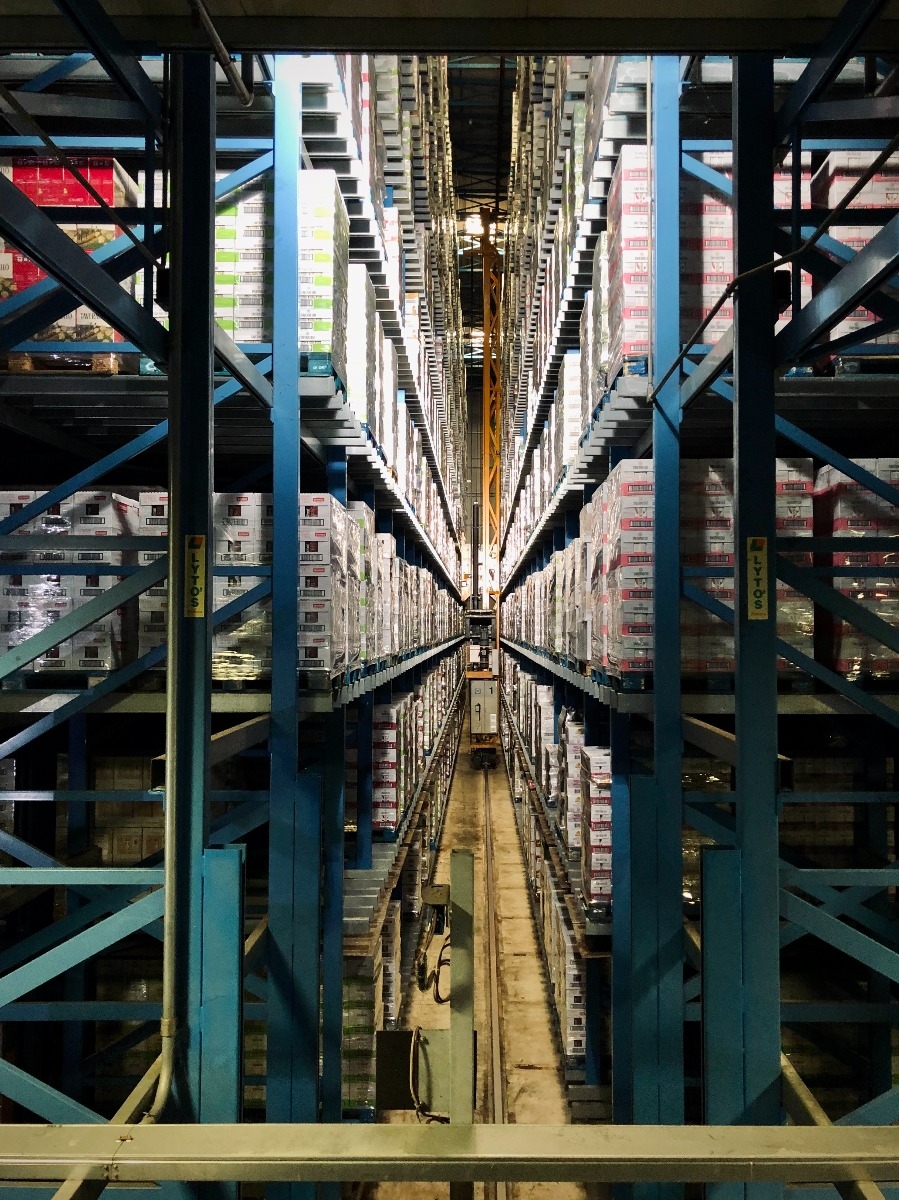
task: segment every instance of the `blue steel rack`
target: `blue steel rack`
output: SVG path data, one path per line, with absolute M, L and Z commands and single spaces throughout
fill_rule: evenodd
M 878 787 L 873 768 L 869 790 L 801 793 L 780 782 L 778 749 L 789 743 L 794 717 L 840 715 L 877 745 L 889 744 L 899 720 L 895 694 L 871 694 L 777 639 L 773 610 L 765 621 L 748 618 L 746 573 L 749 539 L 764 539 L 766 578 L 781 580 L 893 648 L 899 643 L 895 628 L 874 620 L 812 571 L 794 566 L 782 555 L 801 547 L 775 535 L 774 470 L 778 441 L 840 470 L 893 505 L 899 494 L 826 443 L 866 395 L 885 384 L 883 378 L 818 380 L 784 377 L 785 369 L 816 358 L 830 327 L 862 302 L 876 315 L 876 324 L 826 349 L 865 355 L 864 341 L 896 326 L 891 297 L 877 289 L 896 272 L 895 215 L 859 254 L 826 235 L 798 259 L 821 289 L 801 308 L 794 268 L 794 316 L 775 337 L 772 259 L 792 251 L 815 231 L 799 208 L 778 222 L 773 211 L 772 165 L 778 152 L 854 148 L 883 150 L 894 127 L 871 139 L 861 118 L 888 114 L 885 102 L 822 99 L 883 6 L 848 3 L 819 53 L 807 62 L 778 110 L 771 55 L 744 55 L 732 60 L 732 139 L 712 141 L 685 137 L 681 133 L 682 60 L 650 59 L 651 218 L 653 223 L 653 340 L 648 379 L 618 378 L 593 416 L 576 456 L 503 586 L 508 588 L 572 538 L 571 519 L 619 457 L 651 453 L 655 461 L 655 691 L 625 692 L 538 647 L 505 641 L 505 649 L 555 686 L 557 698 L 580 694 L 586 720 L 594 703 L 604 704 L 613 754 L 612 1081 L 615 1121 L 666 1124 L 700 1117 L 710 1123 L 780 1124 L 785 1114 L 809 1124 L 822 1120 L 810 1093 L 781 1054 L 782 1023 L 837 1052 L 826 1023 L 854 1021 L 871 1032 L 864 1075 L 870 1099 L 838 1118 L 840 1123 L 893 1121 L 899 1113 L 899 1091 L 893 1085 L 890 1036 L 899 1016 L 889 983 L 899 977 L 895 926 L 883 913 L 896 874 L 887 833 L 894 793 Z M 730 406 L 737 514 L 736 615 L 700 592 L 679 560 L 679 469 L 687 409 L 694 404 L 697 424 Z M 682 347 L 678 306 L 680 180 L 684 172 L 698 177 L 735 207 L 736 275 L 746 275 L 735 291 L 735 325 L 715 346 Z M 856 804 L 877 867 L 828 870 L 797 865 L 781 855 L 777 824 L 784 804 Z M 679 648 L 681 598 L 702 604 L 735 626 L 737 664 L 734 689 L 721 695 L 683 692 Z M 808 936 L 844 955 L 867 981 L 864 1001 L 839 1008 L 822 995 L 813 1002 L 781 1001 L 781 950 Z M 715 842 L 704 858 L 702 928 L 684 931 L 681 848 L 684 824 Z M 731 764 L 735 790 L 711 796 L 682 789 L 681 760 L 685 741 Z M 821 686 L 808 694 L 777 694 L 776 656 L 789 658 Z M 652 722 L 653 753 L 648 775 L 631 764 L 634 722 Z M 700 1020 L 702 1033 L 701 1078 L 685 1077 L 686 1023 Z M 733 149 L 733 180 L 701 163 L 701 152 Z M 828 389 L 846 400 L 845 411 L 820 415 L 802 393 L 822 399 Z M 837 550 L 835 539 L 815 539 L 808 549 Z M 602 1006 L 595 1001 L 587 1019 L 598 1030 Z M 720 454 L 722 426 L 713 434 Z
M 175 1048 L 174 1099 L 182 1119 L 227 1122 L 241 1120 L 243 1101 L 241 1033 L 245 1019 L 266 1020 L 272 1046 L 266 1083 L 269 1121 L 340 1120 L 344 838 L 342 762 L 337 757 L 303 768 L 303 718 L 324 720 L 328 739 L 343 744 L 345 705 L 359 701 L 361 725 L 370 720 L 373 693 L 459 646 L 456 638 L 376 665 L 358 679 L 336 680 L 330 692 L 298 694 L 296 594 L 300 460 L 310 450 L 324 460 L 327 488 L 345 502 L 349 485 L 376 510 L 379 530 L 394 530 L 408 561 L 428 566 L 456 600 L 455 563 L 446 565 L 332 376 L 303 375 L 296 345 L 299 264 L 297 201 L 302 182 L 302 71 L 298 57 L 273 60 L 274 135 L 267 138 L 216 138 L 216 86 L 212 57 L 189 53 L 173 60 L 174 123 L 166 138 L 173 181 L 171 210 L 155 209 L 151 186 L 130 238 L 123 235 L 89 258 L 55 224 L 71 214 L 37 209 L 3 176 L 0 233 L 46 269 L 49 278 L 0 305 L 0 352 L 60 349 L 32 335 L 82 302 L 91 306 L 126 338 L 114 350 L 139 353 L 168 373 L 129 381 L 151 425 L 0 524 L 0 536 L 20 548 L 39 545 L 15 530 L 46 507 L 119 471 L 143 452 L 168 443 L 171 505 L 169 555 L 147 568 L 116 569 L 123 581 L 54 629 L 55 642 L 168 576 L 172 617 L 168 644 L 81 690 L 58 688 L 1 691 L 0 709 L 22 729 L 4 735 L 0 758 L 15 754 L 56 729 L 70 728 L 68 788 L 15 790 L 2 796 L 45 812 L 62 803 L 77 817 L 96 799 L 153 802 L 165 797 L 167 832 L 179 850 L 173 888 L 164 888 L 160 854 L 133 868 L 71 867 L 23 837 L 0 833 L 0 848 L 21 866 L 1 868 L 2 886 L 64 887 L 71 900 L 67 916 L 33 932 L 0 955 L 0 1021 L 66 1023 L 69 1031 L 99 1020 L 143 1022 L 119 1047 L 122 1052 L 154 1032 L 160 1019 Z M 250 593 L 213 614 L 209 603 L 200 619 L 186 616 L 183 546 L 204 538 L 205 577 L 211 581 L 213 418 L 219 404 L 249 402 L 272 447 L 275 555 Z M 236 346 L 212 321 L 212 233 L 215 202 L 265 172 L 275 176 L 275 328 L 271 345 Z M 99 711 L 167 715 L 169 752 L 163 790 L 92 791 L 87 785 L 84 714 Z M 98 1002 L 85 991 L 84 965 L 138 931 L 174 950 L 176 1010 L 168 1014 L 155 1002 Z M 147 128 L 144 137 L 74 136 L 53 139 L 65 153 L 136 153 L 154 170 L 160 145 L 158 63 L 142 63 L 118 46 L 99 9 L 90 27 L 91 49 L 139 108 Z M 210 632 L 222 622 L 268 595 L 272 598 L 274 651 L 271 691 L 210 692 Z M 95 1123 L 106 1120 L 78 1098 L 83 1086 L 75 1034 L 65 1084 L 58 1088 L 0 1058 L 0 1093 L 47 1121 Z M 245 932 L 244 838 L 269 823 L 269 903 L 267 916 Z M 266 744 L 271 771 L 268 790 L 208 790 L 209 764 Z M 166 329 L 119 284 L 143 268 L 150 298 L 163 261 L 148 263 L 141 238 L 152 260 L 171 238 L 171 330 Z M 415 396 L 407 396 L 452 530 L 449 484 L 441 478 L 432 434 Z M 30 92 L 50 88 L 92 59 L 81 54 L 35 66 Z M 24 433 L 72 449 L 87 442 L 10 411 Z M 361 794 L 356 867 L 372 868 L 371 811 Z M 159 1064 L 137 1090 L 121 1119 L 137 1118 L 153 1099 Z M 10 678 L 41 649 L 37 641 L 0 658 L 0 678 Z M 168 659 L 168 693 L 132 690 L 140 677 Z M 86 412 L 122 383 L 94 378 L 85 384 Z M 44 148 L 27 132 L 0 140 L 0 151 Z M 64 978 L 65 1000 L 33 999 L 34 988 Z M 239 721 L 211 737 L 210 714 L 239 714 Z M 10 376 L 12 392 L 41 390 L 36 378 Z M 120 539 L 117 549 L 156 549 L 158 539 Z M 216 153 L 241 164 L 216 181 Z M 225 815 L 210 822 L 208 802 L 231 803 Z M 70 844 L 78 835 L 78 821 L 70 821 Z

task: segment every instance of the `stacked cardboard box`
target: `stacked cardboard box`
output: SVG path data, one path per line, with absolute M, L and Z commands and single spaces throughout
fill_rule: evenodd
M 119 536 L 134 536 L 138 531 L 139 506 L 135 500 L 112 492 L 85 491 L 75 493 L 21 528 L 20 533 L 50 534 L 58 537 L 58 548 L 4 552 L 3 563 L 9 574 L 0 577 L 4 607 L 0 632 L 8 649 L 19 645 L 79 607 L 114 587 L 119 578 L 103 569 L 134 562 L 133 551 L 123 555 L 103 539 Z M 127 625 L 126 614 L 119 608 L 46 652 L 27 666 L 32 671 L 109 671 L 123 663 Z M 18 489 L 0 493 L 0 510 L 5 517 L 44 494 L 41 490 Z M 97 549 L 72 550 L 67 544 L 68 535 L 96 538 Z M 16 565 L 44 564 L 47 574 L 16 573 Z M 84 574 L 53 573 L 57 564 L 82 566 Z
M 681 339 L 688 342 L 698 326 L 708 315 L 734 277 L 734 223 L 731 203 L 700 180 L 687 175 L 681 181 Z M 788 155 L 774 175 L 774 207 L 791 208 L 793 187 L 792 156 Z M 700 342 L 715 343 L 733 323 L 734 309 L 732 299 L 720 309 L 705 328 Z M 732 156 L 730 152 L 707 152 L 700 156 L 702 162 L 727 179 L 732 176 Z M 807 209 L 811 201 L 811 155 L 805 152 L 801 162 L 799 206 Z M 800 300 L 803 305 L 811 298 L 811 277 L 805 271 L 800 274 Z M 788 306 L 779 319 L 778 329 L 790 319 L 792 309 Z
M 348 290 L 347 313 L 348 344 L 353 350 L 347 357 L 346 378 L 346 398 L 355 416 L 372 431 L 374 437 L 378 441 L 380 388 L 381 384 L 379 368 L 383 337 L 374 288 L 367 267 L 361 263 L 350 263 L 348 269 Z
M 857 862 L 857 834 L 854 830 L 854 820 L 857 809 L 850 805 L 826 804 L 804 804 L 796 802 L 785 805 L 781 819 L 781 839 L 785 845 L 799 848 L 809 862 L 822 867 L 839 865 L 849 867 Z M 794 759 L 792 773 L 797 802 L 803 792 L 864 791 L 872 786 L 872 771 L 883 770 L 882 785 L 890 787 L 894 772 L 889 761 L 873 763 L 870 758 L 837 756 L 833 757 L 802 757 Z
M 0 158 L 0 172 L 12 181 L 27 198 L 39 206 L 83 209 L 83 219 L 59 226 L 75 243 L 88 253 L 92 253 L 118 236 L 121 232 L 113 226 L 91 219 L 91 210 L 98 207 L 97 201 L 75 176 L 55 158 L 28 155 L 24 158 Z M 80 305 L 34 336 L 36 341 L 91 342 L 121 342 L 123 337 L 86 305 Z M 106 203 L 113 206 L 131 203 L 135 198 L 135 184 L 114 160 L 106 158 L 73 158 L 72 162 Z M 17 247 L 0 243 L 0 293 L 5 297 L 24 290 L 46 278 L 45 272 Z
M 215 251 L 214 312 L 216 320 L 235 341 L 246 343 L 270 341 L 272 336 L 272 290 L 274 251 L 274 233 L 273 178 L 269 175 L 249 182 L 215 206 Z M 228 172 L 219 172 L 216 178 L 223 179 Z
M 609 261 L 608 307 L 610 340 L 608 356 L 612 374 L 627 356 L 646 356 L 649 352 L 649 302 L 648 279 L 649 212 L 647 151 L 645 145 L 624 145 L 621 150 L 609 192 L 607 204 L 607 242 Z
M 412 694 L 405 693 L 389 703 L 375 705 L 373 713 L 372 783 L 373 789 L 373 828 L 377 830 L 392 830 L 396 828 L 405 808 L 406 752 L 408 744 L 408 712 Z
M 582 810 L 581 752 L 584 745 L 584 724 L 567 710 L 562 710 L 559 721 L 559 747 L 558 754 L 559 776 L 559 826 L 566 846 L 571 854 L 581 849 Z
M 358 582 L 358 622 L 350 622 L 358 626 L 359 650 L 359 660 L 364 663 L 375 661 L 379 656 L 378 629 L 378 588 L 376 575 L 377 561 L 374 511 L 363 502 L 351 501 L 348 506 L 349 521 L 358 531 L 358 552 L 355 571 Z M 353 616 L 351 607 L 348 612 L 348 617 Z
M 858 576 L 835 577 L 833 584 L 836 590 L 893 627 L 899 624 L 899 586 L 888 570 L 880 572 L 879 568 L 893 568 L 899 559 L 896 553 L 866 550 L 865 539 L 875 537 L 899 537 L 899 510 L 831 466 L 825 466 L 818 473 L 815 483 L 815 512 L 816 532 L 822 536 L 854 537 L 858 539 L 858 550 L 832 554 L 833 565 L 842 569 L 857 568 Z M 833 617 L 829 622 L 834 668 L 852 679 L 884 678 L 895 675 L 899 669 L 899 654 L 848 621 Z M 883 481 L 894 487 L 899 486 L 899 460 L 885 458 L 858 460 L 858 464 Z
M 312 601 L 328 605 L 330 610 L 330 628 L 328 632 L 308 632 L 302 626 L 299 635 L 300 667 L 305 670 L 333 673 L 344 669 L 347 661 L 347 521 L 345 508 L 337 499 L 326 493 L 300 493 L 300 537 L 303 554 L 306 546 L 315 546 L 325 561 L 301 564 L 297 595 L 300 612 L 307 615 L 306 603 Z M 327 534 L 327 551 L 319 549 L 326 544 L 320 534 Z M 315 617 L 326 610 L 311 610 Z
M 333 372 L 343 381 L 347 377 L 347 297 L 349 257 L 349 220 L 336 176 L 332 171 L 315 170 L 303 172 L 299 198 L 300 244 L 300 284 L 298 349 L 302 352 L 330 355 Z
M 559 1022 L 563 1053 L 568 1068 L 582 1066 L 586 1050 L 586 1009 L 583 965 L 577 952 L 571 920 L 563 901 L 549 861 L 543 861 L 543 879 L 540 896 L 543 944 L 548 966 L 554 1005 Z
M 683 560 L 689 564 L 732 571 L 735 557 L 732 459 L 687 461 L 682 462 L 682 507 L 681 530 Z M 682 667 L 685 673 L 713 674 L 733 672 L 736 663 L 732 628 L 694 604 L 684 604 L 682 624 Z M 794 537 L 811 537 L 813 532 L 813 473 L 810 459 L 778 459 L 776 466 L 776 528 L 779 535 Z M 777 624 L 778 636 L 809 656 L 813 653 L 814 614 L 812 602 L 779 581 L 776 586 Z M 730 609 L 734 607 L 733 577 L 727 573 L 698 581 L 699 588 Z M 787 674 L 796 670 L 786 659 L 778 659 L 778 670 Z M 809 555 L 791 555 L 796 565 L 810 565 Z
M 581 855 L 581 891 L 587 906 L 610 903 L 612 884 L 612 830 L 611 755 L 608 748 L 584 746 L 581 751 L 580 768 L 582 800 Z
M 579 438 L 584 426 L 582 422 L 581 370 L 581 351 L 568 351 L 564 356 L 559 374 L 559 383 L 553 410 L 555 415 L 554 444 L 554 464 L 551 474 L 554 484 L 576 456 Z
M 606 619 L 607 633 L 606 655 L 609 671 L 617 675 L 651 672 L 653 667 L 654 611 L 652 593 L 655 546 L 654 537 L 654 474 L 652 462 L 647 460 L 625 460 L 614 469 L 605 484 L 607 511 Z
M 402 906 L 400 901 L 391 901 L 388 905 L 381 935 L 383 989 L 384 1028 L 392 1029 L 397 1027 L 402 1000 L 401 957 L 402 950 L 401 939 L 401 928 Z
M 163 808 L 162 802 L 126 801 L 98 805 L 91 836 L 102 865 L 131 866 L 161 851 L 164 843 Z M 141 792 L 151 788 L 151 758 L 128 756 L 98 756 L 90 764 L 90 785 L 99 792 L 118 790 Z M 60 772 L 61 786 L 65 786 L 66 775 Z
M 423 694 L 430 682 L 426 682 L 415 692 L 396 693 L 389 703 L 375 704 L 373 711 L 372 759 L 373 810 L 373 829 L 385 831 L 395 830 L 406 812 L 431 749 L 426 745 Z M 434 737 L 446 714 L 459 682 L 461 669 L 461 655 L 456 653 L 445 657 L 429 672 L 428 681 L 433 680 L 436 710 L 439 715 Z M 443 752 L 454 747 L 451 737 L 444 744 Z
M 553 696 L 553 689 L 551 685 L 537 685 L 534 690 L 531 717 L 530 749 L 536 769 L 538 781 L 547 797 L 554 797 L 558 779 L 557 755 L 558 741 L 557 727 Z
M 412 918 L 419 917 L 422 909 L 422 884 L 426 869 L 426 857 L 424 853 L 423 831 L 419 828 L 410 844 L 401 877 L 402 915 Z
M 504 629 L 508 637 L 569 657 L 616 676 L 652 672 L 655 622 L 654 571 L 654 468 L 651 460 L 626 460 L 617 466 L 581 513 L 580 535 L 552 556 L 547 567 L 528 576 L 503 598 Z M 719 602 L 733 609 L 734 525 L 732 460 L 682 460 L 681 550 L 684 563 L 718 573 L 696 581 L 697 586 Z M 731 673 L 734 669 L 733 633 L 725 622 L 690 601 L 682 605 L 682 667 L 686 674 Z M 809 538 L 813 533 L 812 470 L 810 459 L 780 459 L 776 467 L 776 527 L 779 535 Z M 778 636 L 805 654 L 813 653 L 813 604 L 793 590 L 777 583 Z M 810 555 L 793 553 L 790 557 L 798 566 L 810 564 Z M 883 593 L 874 601 L 888 611 L 893 595 Z M 781 673 L 797 670 L 784 659 L 778 660 Z M 859 528 L 875 528 L 866 519 Z
M 343 1107 L 352 1109 L 373 1107 L 375 1084 L 375 1034 L 384 1028 L 384 997 L 382 949 L 380 939 L 373 955 L 363 958 L 344 958 L 343 967 L 342 1093 Z
M 595 506 L 591 499 L 581 510 L 579 517 L 580 532 L 575 554 L 573 636 L 569 636 L 568 652 L 571 657 L 582 664 L 589 662 L 592 650 L 592 621 L 593 611 L 591 587 L 594 569 L 594 555 L 602 550 L 601 544 L 596 548 L 593 541 Z

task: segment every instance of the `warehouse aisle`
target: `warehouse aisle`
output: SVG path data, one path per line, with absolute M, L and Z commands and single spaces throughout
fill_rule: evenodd
M 508 1123 L 561 1124 L 568 1120 L 557 1049 L 553 1038 L 545 969 L 538 947 L 506 773 L 501 764 L 489 776 L 494 854 L 494 874 L 498 884 L 496 903 L 498 923 L 499 981 L 503 1019 L 503 1046 L 507 1119 Z M 483 948 L 487 934 L 482 914 L 486 914 L 486 879 L 484 845 L 484 772 L 471 769 L 468 753 L 468 723 L 466 719 L 435 875 L 435 882 L 449 882 L 451 848 L 469 848 L 475 853 L 476 937 L 479 948 L 475 964 L 476 1027 L 482 1040 L 489 1032 L 487 956 Z M 440 1028 L 449 1025 L 449 1005 L 437 1005 L 430 994 L 416 991 L 407 1006 L 404 1026 Z M 450 1193 L 447 1185 L 384 1184 L 373 1190 L 377 1200 L 443 1200 Z M 506 1189 L 509 1200 L 526 1200 L 537 1196 L 560 1200 L 583 1200 L 586 1191 L 578 1185 L 516 1184 Z M 485 1045 L 478 1057 L 477 1116 L 481 1120 L 488 1113 L 490 1049 Z M 436 938 L 429 957 L 433 969 L 440 946 Z M 414 1115 L 396 1113 L 391 1119 L 416 1122 Z M 475 1188 L 476 1200 L 483 1196 L 483 1186 Z

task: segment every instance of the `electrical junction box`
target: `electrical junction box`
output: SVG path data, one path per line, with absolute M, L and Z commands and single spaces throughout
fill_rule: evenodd
M 496 735 L 498 731 L 498 685 L 496 679 L 478 679 L 470 681 L 470 731 L 472 736 L 481 736 Z

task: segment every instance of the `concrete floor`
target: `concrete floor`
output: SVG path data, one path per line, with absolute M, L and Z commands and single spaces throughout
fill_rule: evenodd
M 507 777 L 501 762 L 489 775 L 498 925 L 499 982 L 501 998 L 507 1122 L 526 1124 L 560 1124 L 568 1121 L 559 1058 L 552 1032 L 546 974 L 538 946 Z M 484 852 L 484 775 L 470 767 L 466 721 L 435 874 L 435 882 L 449 882 L 451 848 L 472 848 L 475 859 L 475 944 L 486 947 L 486 931 L 482 915 L 486 912 L 486 886 Z M 490 1060 L 487 963 L 485 949 L 476 954 L 475 973 L 476 1026 L 481 1044 L 478 1067 L 476 1120 L 489 1120 L 487 1068 Z M 430 994 L 416 991 L 407 1007 L 406 1027 L 441 1028 L 449 1025 L 449 1005 L 437 1005 Z M 584 1187 L 567 1184 L 514 1184 L 507 1189 L 508 1200 L 527 1200 L 537 1196 L 551 1200 L 586 1200 Z M 443 1200 L 449 1196 L 448 1185 L 381 1184 L 372 1192 L 377 1200 Z M 416 1122 L 413 1114 L 395 1113 L 392 1120 Z M 441 940 L 435 938 L 430 957 L 433 966 Z M 483 1185 L 475 1186 L 476 1200 L 484 1196 Z M 449 972 L 444 971 L 443 987 L 446 992 Z

